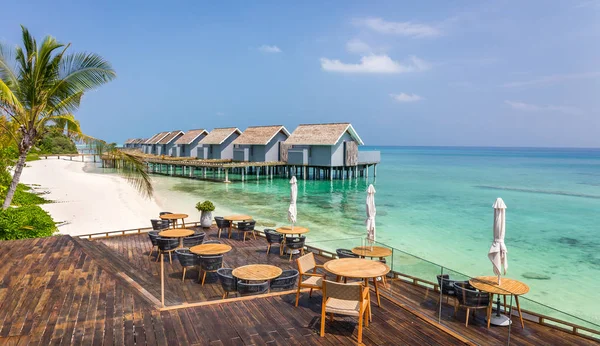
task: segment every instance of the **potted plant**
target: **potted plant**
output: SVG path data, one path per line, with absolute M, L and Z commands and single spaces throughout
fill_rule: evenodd
M 196 205 L 196 209 L 201 212 L 201 217 L 200 219 L 201 227 L 205 228 L 209 228 L 212 224 L 212 213 L 215 209 L 215 208 L 214 204 L 210 201 L 206 201 L 202 202 L 198 202 Z

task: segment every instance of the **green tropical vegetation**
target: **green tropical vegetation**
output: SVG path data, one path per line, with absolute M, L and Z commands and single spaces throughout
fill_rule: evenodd
M 215 210 L 215 208 L 214 204 L 210 201 L 206 200 L 208 201 L 200 202 L 199 201 L 196 205 L 196 209 L 199 211 L 204 211 L 211 212 Z
M 69 53 L 70 44 L 63 44 L 48 35 L 39 43 L 22 25 L 22 45 L 13 48 L 0 43 L 0 199 L 2 206 L 0 213 L 0 239 L 17 239 L 50 235 L 57 230 L 51 217 L 36 204 L 48 202 L 19 183 L 26 161 L 35 160 L 41 154 L 64 154 L 77 152 L 73 140 L 84 141 L 96 146 L 98 152 L 113 161 L 118 171 L 144 195 L 151 196 L 153 191 L 151 183 L 142 161 L 117 149 L 115 145 L 110 145 L 84 134 L 74 114 L 78 109 L 85 93 L 113 80 L 117 75 L 108 62 L 95 53 Z

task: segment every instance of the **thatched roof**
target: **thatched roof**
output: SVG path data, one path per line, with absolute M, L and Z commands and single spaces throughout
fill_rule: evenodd
M 359 145 L 364 144 L 350 123 L 330 123 L 328 124 L 303 124 L 299 125 L 285 142 L 286 144 L 295 145 L 335 145 L 347 131 Z
M 209 133 L 204 129 L 193 129 L 195 130 L 190 130 L 187 132 L 174 143 L 178 145 L 189 144 L 190 144 L 200 136 L 204 134 L 205 135 Z
M 173 140 L 177 139 L 177 135 L 178 136 L 185 134 L 180 130 L 176 130 L 171 132 L 157 143 L 162 145 L 171 143 Z
M 144 143 L 146 144 L 159 144 L 157 143 L 171 132 L 167 131 L 165 132 L 160 132 L 153 136 Z
M 141 139 L 136 139 L 134 143 L 135 144 L 140 144 L 144 143 L 147 139 L 144 139 L 140 138 Z
M 130 144 L 134 143 L 137 139 L 128 139 L 123 143 L 126 144 Z
M 235 140 L 234 140 L 233 144 L 248 145 L 267 145 L 279 132 L 283 132 L 288 138 L 290 134 L 284 126 L 280 125 L 275 125 L 273 126 L 255 126 L 249 127 Z
M 237 128 L 232 127 L 228 128 L 217 128 L 213 129 L 210 133 L 199 142 L 201 144 L 214 145 L 222 143 L 234 133 L 241 134 L 241 131 Z

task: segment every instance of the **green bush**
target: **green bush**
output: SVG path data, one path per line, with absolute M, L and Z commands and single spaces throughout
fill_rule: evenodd
M 77 149 L 75 143 L 67 136 L 59 130 L 55 129 L 51 129 L 48 133 L 45 134 L 38 144 L 39 154 L 77 154 Z
M 23 206 L 18 208 L 10 208 L 6 210 L 0 210 L 0 240 L 8 240 L 32 238 L 44 237 L 51 236 L 57 229 L 55 224 L 50 215 L 38 206 Z
M 210 201 L 206 200 L 208 201 L 201 202 L 198 202 L 196 205 L 196 209 L 199 211 L 204 211 L 211 212 L 215 210 L 215 208 L 214 204 Z

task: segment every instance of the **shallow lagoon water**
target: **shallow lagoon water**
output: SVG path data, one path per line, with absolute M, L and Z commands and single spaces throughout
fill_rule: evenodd
M 381 147 L 382 159 L 376 177 L 339 181 L 298 181 L 298 224 L 310 228 L 309 241 L 334 243 L 334 239 L 364 237 L 365 202 L 367 185 L 372 182 L 376 186 L 377 224 L 378 241 L 470 276 L 493 275 L 492 266 L 487 257 L 492 238 L 493 204 L 497 197 L 502 197 L 507 205 L 507 221 L 506 240 L 509 264 L 507 276 L 527 282 L 531 289 L 528 298 L 596 323 L 600 323 L 597 304 L 589 304 L 591 296 L 595 296 L 600 282 L 600 149 L 533 149 Z M 191 210 L 198 200 L 210 199 L 217 204 L 217 213 L 247 213 L 254 216 L 263 226 L 286 225 L 289 190 L 288 180 L 279 178 L 270 180 L 263 178 L 229 184 L 155 176 L 157 198 L 161 204 L 180 210 Z

